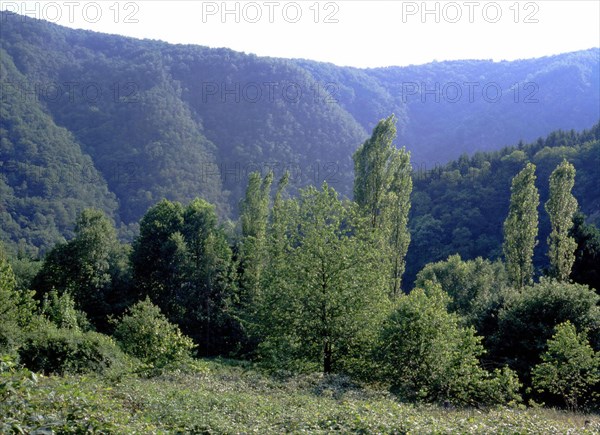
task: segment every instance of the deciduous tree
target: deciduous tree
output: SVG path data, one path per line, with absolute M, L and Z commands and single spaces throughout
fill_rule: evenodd
M 362 144 L 353 156 L 355 168 L 354 199 L 368 217 L 373 230 L 379 232 L 382 240 L 381 252 L 383 272 L 389 276 L 391 294 L 396 296 L 400 293 L 401 279 L 405 269 L 405 258 L 410 240 L 410 234 L 407 227 L 412 185 L 410 155 L 405 149 L 397 149 L 392 143 L 396 135 L 396 119 L 393 115 L 378 123 L 369 139 Z
M 259 303 L 262 337 L 261 354 L 278 365 L 321 370 L 325 373 L 356 369 L 367 354 L 366 350 L 374 341 L 379 324 L 388 309 L 389 301 L 386 290 L 386 277 L 381 275 L 376 267 L 379 260 L 378 246 L 366 220 L 353 203 L 339 200 L 335 190 L 324 184 L 321 191 L 312 187 L 302 190 L 297 200 L 289 200 L 279 206 L 276 229 L 281 237 L 278 243 L 280 251 L 266 269 L 265 289 Z
M 535 183 L 535 165 L 528 163 L 525 168 L 514 177 L 512 181 L 509 212 L 504 224 L 504 243 L 503 247 L 509 278 L 515 287 L 520 288 L 532 283 L 533 267 L 532 259 L 534 249 L 537 243 L 538 225 L 538 215 L 539 195 Z
M 547 343 L 547 349 L 542 356 L 542 362 L 533 368 L 533 386 L 542 391 L 547 391 L 562 397 L 567 407 L 572 410 L 577 410 L 583 399 L 592 400 L 592 394 L 598 396 L 597 386 L 600 382 L 600 354 L 591 347 L 584 333 L 578 333 L 574 325 L 567 321 L 556 326 L 554 335 Z
M 34 281 L 34 287 L 42 295 L 48 293 L 54 289 L 61 294 L 65 292 L 70 293 L 78 308 L 87 313 L 92 323 L 101 329 L 105 329 L 107 325 L 106 316 L 114 311 L 108 299 L 115 303 L 113 292 L 113 278 L 120 274 L 119 267 L 123 250 L 117 239 L 116 232 L 113 225 L 103 212 L 95 209 L 85 209 L 78 218 L 75 229 L 75 237 L 65 244 L 58 245 L 47 254 L 41 269 Z
M 576 172 L 574 166 L 564 159 L 561 164 L 552 172 L 549 182 L 549 198 L 545 205 L 545 209 L 549 215 L 552 229 L 548 239 L 548 256 L 550 260 L 550 271 L 552 276 L 559 280 L 568 281 L 575 259 L 575 251 L 577 247 L 577 243 L 569 233 L 573 225 L 573 217 L 577 210 L 577 201 L 571 192 L 574 185 Z
M 396 309 L 386 321 L 381 333 L 379 354 L 383 364 L 382 374 L 384 380 L 390 383 L 402 397 L 413 400 L 436 401 L 449 400 L 456 403 L 467 404 L 493 403 L 506 402 L 517 398 L 518 381 L 514 373 L 507 369 L 490 374 L 479 365 L 479 358 L 484 352 L 480 337 L 476 336 L 473 327 L 463 328 L 457 315 L 447 311 L 449 297 L 436 282 L 426 281 L 422 288 L 415 288 L 410 294 L 399 296 Z

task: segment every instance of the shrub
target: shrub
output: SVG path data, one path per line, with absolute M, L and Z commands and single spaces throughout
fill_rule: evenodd
M 31 409 L 29 402 L 30 392 L 37 387 L 37 376 L 28 370 L 19 367 L 13 356 L 0 353 L 0 433 L 26 433 L 15 417 L 22 418 L 27 411 Z
M 498 316 L 498 331 L 490 340 L 493 359 L 498 363 L 507 364 L 519 373 L 520 377 L 529 383 L 532 368 L 540 362 L 541 355 L 545 350 L 547 340 L 551 338 L 556 325 L 568 321 L 575 325 L 578 330 L 588 330 L 592 341 L 591 345 L 596 349 L 600 346 L 600 308 L 598 304 L 600 297 L 589 287 L 578 284 L 563 283 L 548 279 L 542 279 L 539 284 L 535 284 L 509 296 Z
M 172 324 L 161 312 L 159 308 L 147 298 L 135 304 L 120 321 L 115 330 L 114 335 L 124 351 L 155 367 L 160 367 L 172 362 L 179 361 L 190 356 L 192 350 L 195 346 L 190 338 L 183 335 L 177 325 Z
M 449 296 L 442 291 L 440 285 L 425 281 L 425 288 L 417 288 L 408 295 L 399 299 L 397 309 L 389 318 L 382 332 L 380 354 L 384 366 L 383 374 L 401 396 L 409 400 L 440 401 L 449 400 L 456 403 L 474 405 L 486 403 L 504 403 L 519 399 L 517 393 L 519 384 L 514 372 L 508 369 L 491 374 L 480 367 L 478 357 L 484 352 L 480 337 L 476 336 L 473 328 L 461 328 L 459 315 L 447 312 Z
M 58 328 L 53 324 L 47 321 L 41 323 L 39 327 L 28 333 L 26 338 L 19 350 L 20 361 L 30 370 L 47 374 L 84 373 L 90 372 L 99 373 L 105 373 L 110 369 L 118 370 L 127 369 L 131 362 L 110 337 L 94 332 L 82 332 L 74 329 Z
M 578 334 L 574 325 L 568 321 L 557 326 L 554 335 L 547 343 L 548 350 L 541 356 L 543 362 L 534 367 L 532 374 L 534 387 L 541 392 L 545 391 L 561 396 L 569 409 L 576 410 L 581 403 L 581 399 L 592 400 L 592 391 L 598 391 L 597 386 L 600 381 L 600 354 L 594 351 L 589 344 L 587 338 L 583 332 Z

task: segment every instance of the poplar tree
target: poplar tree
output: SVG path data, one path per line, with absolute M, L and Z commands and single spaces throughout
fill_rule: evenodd
M 384 217 L 387 228 L 389 247 L 391 254 L 390 258 L 391 262 L 391 294 L 397 297 L 401 291 L 401 282 L 402 276 L 405 270 L 406 263 L 405 259 L 408 249 L 410 241 L 410 233 L 408 229 L 408 214 L 411 206 L 410 197 L 412 190 L 412 183 L 410 159 L 410 155 L 404 148 L 395 151 L 392 159 L 393 175 L 389 189 L 386 194 L 385 199 Z
M 394 153 L 394 148 L 392 142 L 396 135 L 395 118 L 393 115 L 380 121 L 374 129 L 371 137 L 364 142 L 353 155 L 355 171 L 354 190 L 354 200 L 366 213 L 369 218 L 373 228 L 380 228 L 385 200 L 384 197 L 390 186 L 393 174 L 390 162 Z
M 535 184 L 536 177 L 534 164 L 528 163 L 526 167 L 512 179 L 510 204 L 508 216 L 504 223 L 504 240 L 503 249 L 507 265 L 507 269 L 510 281 L 518 288 L 522 288 L 532 282 L 533 268 L 532 258 L 534 249 L 537 244 L 538 224 L 538 216 L 539 194 Z
M 573 218 L 578 206 L 577 201 L 571 192 L 574 185 L 576 172 L 574 166 L 565 160 L 551 173 L 549 183 L 549 199 L 544 206 L 549 216 L 552 230 L 548 238 L 548 256 L 550 260 L 550 274 L 560 281 L 568 281 L 575 259 L 576 241 L 569 234 L 573 224 Z
M 273 172 L 271 171 L 263 178 L 259 172 L 250 173 L 245 196 L 240 204 L 240 217 L 242 236 L 239 246 L 239 262 L 240 268 L 238 294 L 234 305 L 240 331 L 240 340 L 243 352 L 250 352 L 255 350 L 257 343 L 252 332 L 257 320 L 256 308 L 267 257 L 267 230 L 269 215 L 270 192 L 273 179 Z
M 259 172 L 252 172 L 249 177 L 248 185 L 245 196 L 241 204 L 241 214 L 240 218 L 242 230 L 242 238 L 240 250 L 241 263 L 243 271 L 241 278 L 241 289 L 247 298 L 251 299 L 258 290 L 261 275 L 264 265 L 266 234 L 269 212 L 269 202 L 271 185 L 273 180 L 273 172 L 269 172 L 263 179 Z
M 354 199 L 368 219 L 373 230 L 380 233 L 382 244 L 381 248 L 387 275 L 389 275 L 391 295 L 399 295 L 402 277 L 405 267 L 405 258 L 410 240 L 410 234 L 407 227 L 412 185 L 410 155 L 405 149 L 397 149 L 392 143 L 396 136 L 395 117 L 392 115 L 378 123 L 371 136 L 355 153 L 353 157 L 355 166 Z

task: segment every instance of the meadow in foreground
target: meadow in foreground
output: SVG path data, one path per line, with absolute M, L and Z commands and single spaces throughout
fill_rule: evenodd
M 382 433 L 427 434 L 431 433 L 508 434 L 591 434 L 600 432 L 600 417 L 541 408 L 517 408 L 459 409 L 401 403 L 386 391 L 354 384 L 348 379 L 340 376 L 267 374 L 246 363 L 219 360 L 198 362 L 184 370 L 171 370 L 154 377 L 131 376 L 102 379 L 94 376 L 38 376 L 4 362 L 0 388 L 0 432 L 5 433 L 231 433 Z

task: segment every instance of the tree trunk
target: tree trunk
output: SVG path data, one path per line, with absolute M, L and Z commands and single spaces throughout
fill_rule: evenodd
M 324 340 L 323 349 L 323 370 L 324 374 L 328 374 L 332 372 L 332 355 L 331 344 L 327 338 Z

